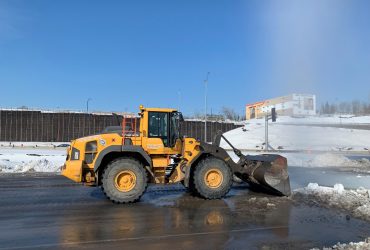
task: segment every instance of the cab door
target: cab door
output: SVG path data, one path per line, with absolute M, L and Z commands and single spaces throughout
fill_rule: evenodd
M 172 113 L 164 112 L 160 112 L 148 111 L 148 126 L 147 147 L 149 154 L 176 154 L 182 151 L 179 148 L 181 141 L 178 141 L 178 136 L 176 136 L 177 132 L 175 126 L 173 118 Z

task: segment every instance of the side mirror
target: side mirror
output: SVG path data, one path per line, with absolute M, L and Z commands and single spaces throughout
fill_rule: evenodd
M 276 110 L 277 109 L 273 108 L 271 110 L 271 118 L 272 122 L 276 122 L 276 118 L 277 118 L 276 114 Z
M 181 112 L 177 113 L 179 114 L 178 118 L 180 122 L 184 122 L 184 120 L 183 116 Z

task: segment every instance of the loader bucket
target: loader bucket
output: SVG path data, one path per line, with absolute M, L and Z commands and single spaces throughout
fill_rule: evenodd
M 279 155 L 266 155 L 249 156 L 245 156 L 249 161 L 254 162 L 253 167 L 249 166 L 244 167 L 251 169 L 249 176 L 245 175 L 242 175 L 241 178 L 248 183 L 249 183 L 252 188 L 261 190 L 272 194 L 284 196 L 289 196 L 291 193 L 289 177 L 287 170 L 287 159 Z

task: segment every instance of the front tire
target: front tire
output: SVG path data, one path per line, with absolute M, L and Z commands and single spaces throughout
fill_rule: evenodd
M 232 183 L 232 173 L 229 167 L 224 161 L 214 157 L 207 157 L 199 162 L 193 174 L 193 178 L 194 188 L 197 194 L 203 198 L 208 199 L 219 199 L 225 196 L 229 191 L 231 187 Z
M 102 189 L 105 195 L 112 201 L 119 204 L 135 202 L 139 200 L 142 195 L 145 191 L 147 186 L 147 174 L 142 164 L 138 161 L 134 159 L 130 158 L 119 158 L 109 163 L 105 169 L 102 175 Z

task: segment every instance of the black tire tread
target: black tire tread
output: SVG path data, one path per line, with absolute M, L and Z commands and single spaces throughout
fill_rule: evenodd
M 138 201 L 146 190 L 148 185 L 148 180 L 147 173 L 144 167 L 141 162 L 133 158 L 129 157 L 121 157 L 113 160 L 105 167 L 102 173 L 102 183 L 101 188 L 106 197 L 114 203 L 120 204 L 133 203 Z M 122 161 L 127 162 L 131 162 L 132 165 L 136 165 L 142 172 L 144 177 L 143 182 L 144 187 L 143 188 L 142 192 L 140 192 L 134 196 L 132 198 L 123 200 L 117 198 L 110 194 L 113 192 L 109 189 L 107 190 L 104 183 L 107 178 L 109 171 L 117 165 L 121 163 Z
M 210 156 L 200 161 L 197 165 L 191 177 L 189 184 L 192 183 L 191 190 L 193 194 L 201 197 L 205 199 L 220 199 L 224 197 L 229 191 L 232 185 L 232 172 L 229 166 L 222 160 L 215 157 Z M 218 165 L 218 169 L 224 174 L 224 184 L 222 184 L 220 189 L 213 190 L 207 187 L 203 180 L 202 172 L 205 171 L 204 169 L 210 168 Z

